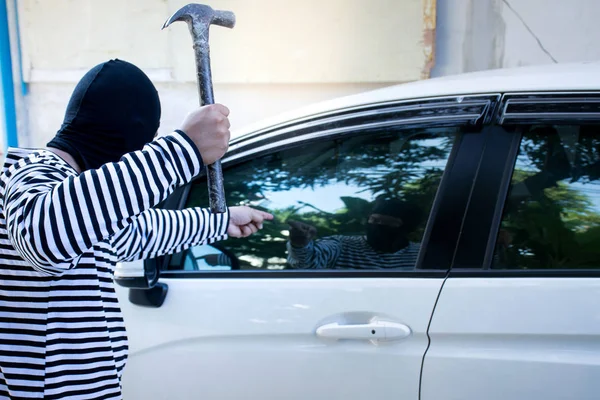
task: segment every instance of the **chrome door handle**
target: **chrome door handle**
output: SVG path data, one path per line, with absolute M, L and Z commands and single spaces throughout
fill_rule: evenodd
M 399 323 L 384 321 L 375 321 L 365 324 L 354 324 L 342 325 L 336 322 L 323 325 L 316 329 L 316 335 L 322 338 L 343 340 L 343 339 L 366 340 L 371 340 L 382 341 L 403 339 L 409 336 L 411 332 L 410 328 L 406 325 Z

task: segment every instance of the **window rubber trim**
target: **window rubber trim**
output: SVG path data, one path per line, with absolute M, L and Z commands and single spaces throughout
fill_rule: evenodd
M 600 278 L 600 268 L 596 269 L 516 269 L 478 269 L 472 268 L 462 269 L 456 268 L 449 271 L 449 277 L 454 278 Z
M 287 279 L 291 278 L 302 279 L 341 278 L 347 279 L 366 278 L 424 278 L 437 279 L 446 277 L 449 270 L 433 270 L 429 269 L 404 271 L 400 270 L 375 270 L 371 269 L 333 270 L 297 270 L 289 269 L 287 270 L 245 270 L 223 271 L 161 271 L 160 279 L 185 279 L 200 278 L 205 279 L 209 278 L 218 279 L 237 279 L 250 278 Z
M 522 124 L 547 123 L 562 124 L 570 120 L 580 122 L 584 121 L 590 124 L 600 122 L 600 91 L 569 91 L 555 92 L 516 92 L 504 94 L 496 118 L 496 122 L 501 125 L 506 124 Z
M 489 112 L 491 104 L 497 104 L 500 97 L 498 93 L 480 93 L 482 94 L 454 95 L 398 100 L 367 104 L 332 110 L 302 117 L 253 132 L 245 134 L 231 141 L 231 151 L 243 147 L 258 147 L 254 143 L 265 139 L 270 140 L 291 131 L 296 132 L 316 131 L 325 129 L 326 126 L 339 125 L 349 126 L 346 122 L 363 117 L 379 116 L 401 110 L 422 110 L 451 106 L 471 106 L 478 105 L 483 107 L 479 114 L 483 116 L 497 115 Z
M 359 130 L 364 130 L 379 128 L 387 126 L 402 126 L 406 128 L 428 126 L 456 126 L 462 123 L 466 125 L 479 126 L 488 120 L 492 110 L 500 99 L 500 94 L 482 94 L 466 96 L 449 96 L 441 98 L 406 100 L 378 105 L 372 105 L 344 110 L 337 110 L 318 118 L 314 117 L 307 120 L 280 126 L 276 129 L 260 131 L 256 133 L 245 135 L 232 141 L 228 152 L 221 162 L 224 164 L 241 158 L 246 159 L 250 156 L 259 156 L 267 152 L 273 151 L 283 145 L 293 145 L 299 141 L 347 134 Z

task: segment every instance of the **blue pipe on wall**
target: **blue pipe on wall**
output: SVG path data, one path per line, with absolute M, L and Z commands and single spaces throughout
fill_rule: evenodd
M 1 0 L 0 3 L 0 82 L 4 99 L 4 115 L 6 134 L 6 145 L 9 147 L 18 147 L 17 118 L 15 100 L 11 51 L 9 25 L 6 0 Z

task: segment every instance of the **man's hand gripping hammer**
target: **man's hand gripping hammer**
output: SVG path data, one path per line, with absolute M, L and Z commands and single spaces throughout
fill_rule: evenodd
M 213 10 L 210 6 L 199 4 L 188 4 L 176 12 L 165 22 L 163 29 L 167 27 L 172 23 L 178 21 L 183 21 L 187 22 L 192 36 L 196 62 L 198 87 L 201 106 L 205 105 L 214 104 L 213 88 L 210 61 L 209 36 L 209 26 L 213 24 L 229 28 L 233 28 L 235 24 L 235 16 L 232 12 Z M 211 211 L 215 213 L 223 213 L 227 210 L 223 182 L 223 175 L 220 161 L 218 160 L 211 165 L 207 166 L 208 172 L 209 199 Z

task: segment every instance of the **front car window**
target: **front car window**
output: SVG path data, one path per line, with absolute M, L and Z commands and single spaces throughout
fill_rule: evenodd
M 275 220 L 266 224 L 259 233 L 244 239 L 229 239 L 215 245 L 210 251 L 193 248 L 187 251 L 193 255 L 174 255 L 169 266 L 170 270 L 210 269 L 210 264 L 218 269 L 229 268 L 268 270 L 297 269 L 383 269 L 414 270 L 430 210 L 459 128 L 437 128 L 415 129 L 387 128 L 335 139 L 329 138 L 285 149 L 241 163 L 225 170 L 225 188 L 228 205 L 248 205 L 274 213 Z M 198 179 L 192 187 L 186 207 L 204 206 L 208 204 L 205 179 Z M 198 260 L 198 268 L 189 262 L 191 258 Z

